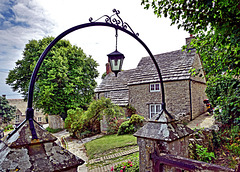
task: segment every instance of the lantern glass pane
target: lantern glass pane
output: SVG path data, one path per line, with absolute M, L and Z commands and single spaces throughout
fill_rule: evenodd
M 120 71 L 120 66 L 121 62 L 120 64 L 121 60 L 120 59 L 116 60 L 118 59 L 114 59 L 110 61 L 112 71 Z

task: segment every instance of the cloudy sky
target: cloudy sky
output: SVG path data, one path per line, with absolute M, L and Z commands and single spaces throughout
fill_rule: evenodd
M 112 15 L 114 7 L 121 12 L 120 17 L 131 26 L 132 29 L 139 34 L 140 39 L 149 47 L 153 54 L 157 54 L 171 51 L 179 49 L 185 44 L 185 38 L 190 35 L 182 30 L 178 30 L 176 26 L 170 26 L 170 20 L 165 18 L 157 18 L 151 10 L 145 10 L 141 4 L 141 0 L 83 0 L 1 0 L 0 3 L 0 95 L 6 94 L 9 99 L 22 97 L 17 93 L 12 91 L 10 87 L 5 84 L 5 78 L 7 77 L 9 70 L 13 69 L 17 60 L 22 58 L 22 53 L 29 40 L 35 39 L 39 40 L 47 36 L 57 36 L 64 31 L 74 26 L 89 22 L 89 18 L 97 19 L 104 15 Z M 91 55 L 99 64 L 98 69 L 101 75 L 105 70 L 105 64 L 108 60 L 106 55 L 115 50 L 115 29 L 106 27 L 91 27 L 78 30 L 63 38 L 68 39 L 72 44 L 81 47 L 87 55 Z M 135 68 L 141 58 L 148 55 L 145 49 L 134 39 L 122 32 L 119 32 L 118 41 L 118 50 L 125 55 L 123 69 Z M 101 81 L 98 78 L 98 83 Z

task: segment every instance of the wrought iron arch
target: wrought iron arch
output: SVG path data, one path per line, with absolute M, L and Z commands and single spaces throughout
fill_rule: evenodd
M 28 93 L 28 100 L 26 114 L 26 118 L 12 133 L 8 135 L 8 139 L 11 135 L 13 135 L 28 119 L 30 124 L 30 129 L 32 133 L 32 139 L 37 139 L 37 137 L 34 126 L 33 121 L 34 111 L 32 106 L 33 102 L 33 98 L 34 86 L 36 81 L 38 70 L 39 72 L 40 67 L 48 53 L 55 44 L 64 37 L 69 34 L 77 30 L 85 28 L 97 26 L 101 26 L 110 27 L 115 29 L 124 32 L 132 37 L 140 43 L 145 49 L 148 53 L 152 60 L 157 70 L 160 81 L 161 88 L 162 102 L 162 110 L 165 111 L 170 118 L 173 119 L 173 117 L 168 113 L 166 109 L 165 96 L 161 73 L 158 65 L 152 53 L 145 43 L 139 38 L 139 34 L 134 32 L 130 26 L 119 17 L 120 11 L 115 9 L 113 11 L 114 14 L 110 16 L 106 15 L 103 16 L 94 21 L 93 22 L 93 18 L 89 18 L 89 23 L 81 24 L 68 29 L 63 32 L 54 39 L 47 47 L 43 52 L 40 57 L 35 67 L 31 77 Z M 100 22 L 98 21 L 105 18 L 105 22 Z

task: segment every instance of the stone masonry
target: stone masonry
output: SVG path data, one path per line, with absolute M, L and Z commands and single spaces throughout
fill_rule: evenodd
M 34 122 L 36 134 L 38 138 L 33 140 L 30 128 L 29 121 L 26 122 L 17 129 L 16 129 L 11 133 L 2 141 L 0 141 L 0 172 L 11 171 L 19 171 L 24 172 L 41 171 L 61 171 L 76 172 L 78 166 L 84 163 L 84 161 L 57 144 L 55 142 L 57 138 L 52 135 L 47 131 L 42 128 L 41 126 Z
M 60 115 L 48 115 L 48 117 L 49 127 L 53 129 L 61 129 L 59 128 L 63 129 L 64 127 L 64 122 Z
M 189 87 L 189 81 L 185 80 L 181 81 L 164 82 L 165 93 L 165 96 L 167 108 L 170 113 L 176 116 L 180 114 L 185 114 L 189 116 L 190 114 L 190 97 L 189 92 L 187 88 Z M 130 104 L 137 109 L 137 113 L 143 115 L 146 119 L 149 118 L 149 105 L 152 104 L 161 104 L 162 100 L 161 99 L 161 92 L 150 92 L 149 89 L 149 84 L 142 84 L 140 85 L 135 85 L 129 86 L 129 96 Z

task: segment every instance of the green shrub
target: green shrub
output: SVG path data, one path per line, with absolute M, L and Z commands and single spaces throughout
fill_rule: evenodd
M 144 121 L 144 117 L 136 114 L 133 114 L 130 119 L 130 123 L 134 125 L 135 128 L 137 129 L 143 126 Z
M 196 144 L 196 148 L 197 160 L 207 162 L 212 161 L 210 160 L 215 159 L 215 156 L 213 152 L 208 152 L 207 148 L 205 148 L 201 145 Z
M 119 128 L 118 133 L 118 135 L 129 134 L 131 134 L 135 132 L 136 130 L 133 124 L 130 123 L 130 121 L 127 121 L 123 122 Z
M 67 131 L 71 133 L 75 138 L 76 136 L 76 132 L 78 131 L 82 132 L 85 119 L 84 113 L 83 109 L 79 108 L 78 108 L 74 110 L 72 109 L 68 110 L 67 113 L 68 114 L 66 119 L 65 120 L 65 127 Z
M 5 127 L 4 128 L 5 131 L 14 129 L 14 128 L 11 124 L 9 125 L 8 125 Z
M 240 144 L 235 143 L 229 144 L 229 142 L 226 146 L 226 148 L 234 154 L 238 156 L 240 156 Z
M 119 118 L 119 119 L 115 117 L 110 119 L 109 119 L 108 123 L 107 134 L 117 134 L 117 133 L 119 129 L 119 128 L 124 121 L 126 121 L 126 119 L 124 118 Z
M 239 100 L 240 94 L 240 80 L 230 76 L 221 75 L 219 76 L 214 76 L 210 78 L 207 82 L 207 87 L 206 91 L 207 95 L 208 96 L 210 101 L 215 108 L 215 111 L 214 109 L 216 119 L 224 124 L 228 124 L 229 126 L 233 124 L 236 125 L 240 125 L 240 98 Z
M 126 121 L 121 124 L 118 131 L 118 135 L 128 134 L 132 134 L 138 130 L 139 128 L 143 126 L 144 119 L 145 118 L 141 116 L 136 114 L 133 114 L 130 119 L 129 121 Z
M 89 106 L 87 110 L 87 112 L 80 108 L 67 110 L 68 115 L 66 119 L 65 120 L 65 128 L 75 137 L 79 137 L 86 131 L 90 131 L 92 135 L 102 132 L 100 130 L 100 121 L 102 118 L 104 114 L 106 118 L 106 121 L 110 121 L 110 119 L 114 118 L 118 119 L 120 117 L 124 116 L 124 112 L 122 108 L 112 103 L 110 99 L 107 99 L 103 97 L 101 99 L 97 100 L 93 100 L 93 101 Z M 109 130 L 115 130 L 114 128 L 115 126 Z

